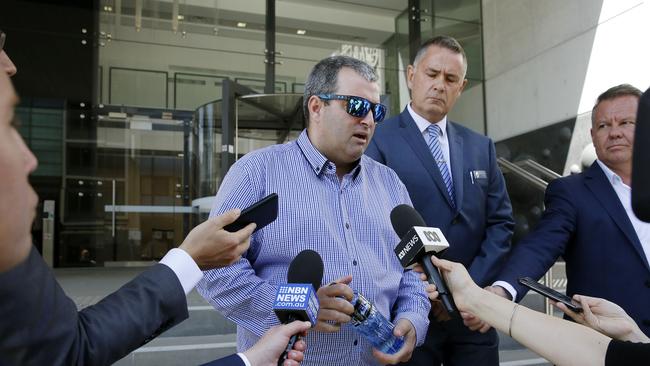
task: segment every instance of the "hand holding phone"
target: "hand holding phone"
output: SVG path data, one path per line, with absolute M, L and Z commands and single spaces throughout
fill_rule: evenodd
M 519 278 L 519 282 L 526 287 L 540 294 L 557 302 L 560 302 L 566 305 L 568 309 L 572 311 L 577 313 L 583 310 L 581 305 L 566 295 L 554 290 L 553 289 L 541 284 L 529 277 L 523 277 Z
M 272 222 L 277 218 L 278 212 L 278 196 L 276 193 L 272 193 L 264 198 L 248 207 L 242 211 L 238 219 L 234 222 L 224 227 L 224 230 L 231 232 L 239 231 L 250 223 L 255 223 L 256 225 L 254 232 L 264 227 Z

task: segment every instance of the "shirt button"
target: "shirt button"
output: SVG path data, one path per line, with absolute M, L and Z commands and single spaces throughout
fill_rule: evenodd
M 353 260 L 353 265 L 356 266 L 357 265 L 357 261 L 355 260 Z
M 347 228 L 348 230 L 350 226 L 349 223 L 345 223 L 346 230 Z
M 356 340 L 354 340 L 353 344 L 355 347 L 358 343 L 358 341 Z

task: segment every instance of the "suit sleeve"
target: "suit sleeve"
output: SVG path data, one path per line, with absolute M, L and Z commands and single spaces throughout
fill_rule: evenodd
M 546 209 L 536 229 L 519 242 L 514 248 L 503 270 L 497 279 L 510 283 L 517 292 L 517 301 L 521 300 L 528 290 L 517 282 L 519 277 L 541 278 L 564 252 L 575 230 L 576 224 L 577 211 L 571 200 L 571 191 L 561 178 L 550 183 L 545 194 L 545 205 Z
M 512 216 L 512 208 L 506 187 L 504 178 L 498 166 L 494 144 L 490 139 L 489 146 L 489 184 L 486 201 L 486 232 L 478 254 L 472 262 L 468 269 L 471 276 L 481 288 L 491 284 L 501 268 L 510 250 L 511 240 L 514 227 L 514 222 Z
M 4 316 L 0 324 L 0 348 L 1 360 L 13 365 L 110 365 L 164 331 L 188 317 L 186 299 L 180 283 L 171 269 L 159 264 L 146 271 L 95 305 L 78 312 L 73 301 L 67 297 L 52 273 L 36 250 L 32 248 L 30 255 L 26 261 L 10 271 L 0 274 L 0 312 Z

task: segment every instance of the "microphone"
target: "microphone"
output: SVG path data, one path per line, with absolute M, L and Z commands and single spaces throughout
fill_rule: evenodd
M 394 251 L 403 267 L 408 268 L 418 263 L 422 266 L 427 277 L 428 282 L 435 285 L 439 294 L 439 298 L 442 302 L 447 312 L 451 315 L 457 311 L 451 295 L 443 278 L 438 270 L 433 264 L 430 259 L 433 254 L 449 248 L 449 244 L 440 230 L 437 228 L 426 227 L 423 219 L 413 207 L 403 204 L 395 207 L 391 212 L 390 216 L 392 225 L 396 233 L 401 239 L 399 244 L 395 247 Z
M 650 141 L 650 88 L 639 98 L 639 103 L 635 128 L 635 139 L 633 148 L 631 194 L 631 203 L 633 211 L 638 218 L 645 222 L 650 222 L 650 173 L 648 169 L 650 165 L 650 144 L 647 143 Z
M 312 324 L 312 328 L 316 324 L 319 307 L 319 303 L 316 293 L 322 281 L 324 267 L 321 257 L 318 253 L 312 250 L 302 250 L 291 262 L 288 270 L 287 279 L 287 284 L 279 285 L 276 294 L 273 309 L 277 317 L 282 324 L 287 324 L 297 320 L 308 321 Z M 288 352 L 292 349 L 295 343 L 299 338 L 298 333 L 291 337 L 285 350 L 278 360 L 278 365 L 281 366 L 288 356 Z

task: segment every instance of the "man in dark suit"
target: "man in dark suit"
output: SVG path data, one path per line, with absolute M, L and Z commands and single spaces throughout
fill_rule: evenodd
M 188 317 L 186 295 L 202 277 L 201 270 L 229 265 L 238 260 L 243 252 L 247 250 L 254 223 L 233 234 L 221 229 L 239 216 L 239 210 L 233 210 L 205 222 L 193 229 L 179 248 L 172 249 L 160 262 L 95 305 L 78 312 L 73 301 L 65 295 L 52 273 L 31 243 L 31 224 L 34 218 L 38 199 L 28 180 L 28 175 L 37 167 L 37 160 L 24 143 L 16 129 L 14 109 L 18 99 L 7 75 L 17 72 L 3 48 L 5 36 L 0 30 L 0 71 L 0 100 L 0 229 L 0 361 L 0 365 L 105 365 L 113 363 L 127 354 Z M 253 365 L 275 364 L 292 334 L 303 332 L 309 327 L 309 323 L 295 322 L 272 330 L 246 353 L 213 362 L 213 365 L 244 365 L 245 358 Z M 285 365 L 297 365 L 302 358 L 305 344 L 299 341 Z
M 632 169 L 632 156 L 638 103 L 641 92 L 637 88 L 624 84 L 609 89 L 599 96 L 593 109 L 591 135 L 598 159 L 585 171 L 579 174 L 556 179 L 548 185 L 545 197 L 545 211 L 536 229 L 517 244 L 504 269 L 498 277 L 495 288 L 502 296 L 520 301 L 528 290 L 518 284 L 518 278 L 526 276 L 538 279 L 562 256 L 566 262 L 567 294 L 571 296 L 577 293 L 594 297 L 601 297 L 618 304 L 632 317 L 646 335 L 650 335 L 650 224 L 640 221 L 632 211 L 630 189 Z
M 491 284 L 499 270 L 509 249 L 513 226 L 511 207 L 503 177 L 497 165 L 494 145 L 490 139 L 448 120 L 447 116 L 466 84 L 467 59 L 462 48 L 452 37 L 440 36 L 429 40 L 421 46 L 413 62 L 407 69 L 407 81 L 411 94 L 411 102 L 401 114 L 377 126 L 375 134 L 365 154 L 394 169 L 407 188 L 416 210 L 422 215 L 428 226 L 441 228 L 451 247 L 443 254 L 444 258 L 464 263 L 476 283 L 483 286 Z M 494 329 L 484 333 L 472 331 L 477 320 L 467 313 L 465 319 L 453 317 L 449 320 L 439 302 L 434 302 L 430 316 L 432 319 L 425 344 L 414 352 L 410 365 L 492 365 L 498 365 L 498 338 Z

